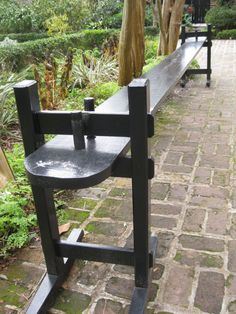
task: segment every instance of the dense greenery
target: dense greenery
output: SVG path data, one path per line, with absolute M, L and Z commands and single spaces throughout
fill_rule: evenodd
M 78 31 L 85 28 L 89 29 L 120 28 L 122 21 L 122 15 L 123 1 L 117 0 L 49 0 L 33 0 L 27 3 L 16 0 L 1 0 L 0 7 L 0 33 L 17 33 L 40 32 L 61 33 L 69 30 L 73 32 Z M 150 5 L 146 5 L 146 14 L 145 25 L 148 26 L 152 25 L 152 10 Z
M 80 30 L 83 28 L 120 28 L 122 17 L 122 1 L 100 0 L 101 1 L 91 0 L 87 1 L 83 0 L 33 0 L 32 2 L 25 4 L 15 0 L 2 0 L 0 6 L 0 31 L 6 33 L 31 32 L 44 32 L 50 29 L 50 24 L 55 23 L 59 25 L 62 21 L 64 26 L 66 26 L 67 30 L 76 31 Z
M 0 34 L 0 42 L 4 40 L 7 37 L 13 40 L 15 40 L 20 43 L 22 42 L 31 41 L 35 40 L 49 37 L 47 33 L 38 33 L 32 32 L 34 33 L 20 33 L 4 34 Z
M 222 6 L 229 5 L 229 6 L 234 4 L 236 2 L 233 0 L 218 0 L 217 3 L 218 1 L 218 5 Z
M 224 30 L 220 32 L 218 32 L 217 37 L 216 35 L 217 39 L 236 39 L 236 29 L 232 29 L 230 30 Z
M 41 61 L 44 57 L 46 51 L 61 53 L 65 53 L 69 47 L 79 47 L 82 49 L 91 49 L 97 47 L 101 47 L 104 40 L 108 38 L 116 32 L 113 30 L 86 30 L 81 32 L 77 33 L 53 37 L 30 41 L 7 47 L 0 47 L 0 60 L 2 60 L 1 66 L 6 65 L 11 66 L 15 70 L 20 70 L 25 66 L 31 63 L 37 63 Z
M 68 19 L 68 23 L 72 30 L 76 31 L 82 28 L 85 22 L 88 11 L 88 6 L 86 5 L 86 1 L 76 0 L 34 0 L 29 4 L 25 4 L 20 2 L 16 0 L 1 0 L 0 9 L 0 28 L 1 32 L 7 33 L 28 32 L 36 31 L 38 32 L 47 30 L 47 26 L 46 21 L 54 16 L 66 15 Z
M 215 7 L 209 10 L 206 15 L 205 20 L 207 23 L 211 23 L 216 29 L 218 31 L 229 29 L 235 29 L 236 27 L 236 5 L 232 6 L 229 6 Z
M 16 144 L 11 153 L 7 153 L 8 160 L 12 168 L 15 175 L 15 182 L 9 182 L 5 189 L 0 190 L 0 257 L 6 257 L 11 250 L 21 247 L 31 239 L 35 234 L 32 228 L 36 226 L 36 217 L 32 210 L 33 207 L 31 201 L 31 193 L 30 188 L 25 177 L 25 173 L 23 164 L 24 156 L 22 145 Z

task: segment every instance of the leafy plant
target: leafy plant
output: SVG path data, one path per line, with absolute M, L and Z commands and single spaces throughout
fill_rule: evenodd
M 0 48 L 0 60 L 2 60 L 0 65 L 0 69 L 5 66 L 9 66 L 14 70 L 18 71 L 29 64 L 34 62 L 38 63 L 42 61 L 45 57 L 45 52 L 47 49 L 51 52 L 62 53 L 66 53 L 69 47 L 76 48 L 80 47 L 80 49 L 93 49 L 99 47 L 101 47 L 105 39 L 109 37 L 116 32 L 113 30 L 87 30 L 76 33 L 46 38 L 20 43 L 9 48 Z
M 230 5 L 229 6 L 234 4 L 234 0 L 217 0 L 218 4 L 218 5 L 222 6 L 226 5 Z
M 39 71 L 37 66 L 34 63 L 33 68 L 34 77 L 38 84 L 39 95 L 41 101 L 42 109 L 46 110 L 50 110 L 55 109 L 59 106 L 60 101 L 66 98 L 68 94 L 68 89 L 69 85 L 73 59 L 73 53 L 72 49 L 69 49 L 66 56 L 64 63 L 60 68 L 58 62 L 52 53 L 51 55 L 48 51 L 44 62 L 44 80 L 42 80 L 42 71 Z M 61 74 L 61 78 L 58 80 L 58 72 L 62 73 Z
M 74 81 L 73 86 L 84 87 L 88 85 L 94 85 L 98 83 L 117 80 L 118 73 L 117 62 L 114 58 L 102 56 L 101 58 L 96 58 L 89 54 L 82 53 L 82 57 L 77 58 L 73 67 L 73 73 Z
M 11 251 L 21 247 L 27 243 L 33 237 L 35 233 L 31 228 L 36 226 L 36 216 L 32 210 L 30 186 L 28 185 L 23 165 L 24 155 L 22 144 L 15 144 L 12 151 L 6 153 L 9 163 L 12 168 L 16 180 L 13 182 L 9 182 L 5 188 L 0 191 L 0 257 L 5 257 L 9 255 Z
M 0 137 L 1 139 L 8 134 L 11 134 L 10 127 L 11 126 L 17 122 L 15 104 L 14 106 L 12 100 L 11 96 L 13 95 L 13 87 L 16 83 L 17 82 L 23 80 L 26 76 L 28 72 L 28 68 L 18 74 L 16 73 L 8 74 L 8 75 L 2 72 L 0 75 Z
M 18 1 L 14 0 L 1 0 L 0 7 L 0 29 L 2 33 L 11 33 L 26 32 L 31 30 L 32 26 L 32 13 L 29 6 L 20 4 Z
M 70 30 L 70 27 L 68 23 L 68 18 L 66 14 L 62 14 L 64 15 L 55 16 L 57 15 L 51 17 L 45 21 L 45 25 L 49 36 L 54 35 L 59 35 L 64 34 Z
M 145 40 L 145 60 L 152 59 L 157 57 L 158 41 L 158 40 L 160 40 L 155 37 L 151 36 L 147 36 Z
M 91 19 L 88 24 L 88 27 L 93 29 L 100 28 L 119 28 L 121 27 L 122 19 L 122 7 L 123 5 L 121 1 L 107 0 L 89 0 L 90 6 L 91 15 Z
M 231 29 L 233 30 L 224 30 L 220 32 L 218 32 L 217 37 L 216 35 L 217 39 L 236 39 L 236 29 Z
M 10 47 L 8 46 L 16 45 L 17 43 L 17 41 L 9 38 L 10 37 L 6 37 L 3 41 L 0 42 L 0 47 Z
M 234 29 L 236 28 L 236 5 L 233 6 L 229 6 L 215 7 L 209 10 L 206 15 L 205 20 L 208 23 L 210 23 L 215 26 L 217 30 Z
M 81 89 L 75 88 L 70 92 L 66 101 L 63 105 L 63 109 L 70 110 L 83 110 L 83 106 L 84 98 L 88 97 L 92 97 L 95 98 L 95 104 L 98 105 L 100 104 L 117 92 L 120 88 L 117 83 L 118 82 L 107 82 L 105 83 L 99 83 L 94 86 L 87 87 L 86 89 Z

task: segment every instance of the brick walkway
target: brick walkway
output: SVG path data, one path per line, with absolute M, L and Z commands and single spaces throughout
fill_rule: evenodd
M 158 235 L 159 239 L 158 257 L 155 266 L 148 313 L 168 314 L 211 313 L 236 313 L 236 93 L 236 41 L 215 41 L 213 48 L 213 83 L 210 89 L 205 88 L 205 78 L 199 78 L 188 84 L 185 90 L 177 88 L 172 97 L 158 114 L 156 121 L 156 132 L 152 151 L 156 161 L 156 176 L 152 183 L 152 232 Z M 50 313 L 95 313 L 120 314 L 127 313 L 133 282 L 132 268 L 96 263 L 76 262 L 70 277 Z M 75 226 L 79 226 L 87 230 L 86 240 L 97 243 L 125 245 L 130 242 L 132 236 L 131 193 L 129 179 L 110 179 L 96 187 L 80 191 L 69 205 L 68 216 Z M 20 251 L 14 264 L 0 274 L 0 313 L 24 313 L 16 309 L 24 307 L 34 290 L 37 283 L 44 272 L 43 259 L 39 243 Z M 204 54 L 200 54 L 199 61 L 204 64 Z

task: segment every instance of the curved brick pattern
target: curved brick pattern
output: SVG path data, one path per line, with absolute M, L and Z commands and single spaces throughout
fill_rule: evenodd
M 151 231 L 158 235 L 159 241 L 156 263 L 153 270 L 153 284 L 147 313 L 152 314 L 236 314 L 236 153 L 236 41 L 214 41 L 212 54 L 213 76 L 211 88 L 205 88 L 205 76 L 189 82 L 184 89 L 177 87 L 172 95 L 157 114 L 155 126 L 156 133 L 151 142 L 156 165 L 156 174 L 152 182 Z M 78 219 L 81 228 L 85 229 L 86 233 L 84 241 L 114 245 L 126 245 L 132 248 L 132 225 L 131 180 L 123 178 L 110 178 L 100 185 L 75 192 L 74 197 L 70 202 L 66 217 L 73 225 Z M 66 314 L 70 313 L 121 314 L 128 314 L 130 298 L 134 282 L 133 267 L 76 261 L 69 277 L 51 313 Z M 0 313 L 20 313 L 44 271 L 43 259 L 38 240 L 29 247 L 25 248 L 17 254 L 17 261 L 0 273 Z M 202 67 L 205 68 L 206 57 L 204 49 L 198 59 Z

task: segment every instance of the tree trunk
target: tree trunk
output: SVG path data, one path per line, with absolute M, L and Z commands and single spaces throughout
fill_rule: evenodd
M 119 78 L 118 83 L 122 86 L 129 84 L 133 77 L 140 77 L 144 63 L 144 45 L 145 47 L 144 38 L 144 34 L 145 4 L 146 0 L 124 0 L 123 16 L 122 25 L 120 37 L 119 48 L 119 54 L 118 58 L 119 62 Z
M 168 50 L 168 54 L 170 54 L 174 51 L 176 50 L 177 45 L 179 38 L 180 32 L 180 28 L 182 23 L 182 19 L 183 11 L 185 0 L 177 0 L 179 1 L 175 1 L 174 5 L 172 8 L 170 23 L 169 28 L 169 35 Z
M 138 0 L 135 7 L 133 9 L 133 14 L 132 35 L 132 49 L 133 69 L 133 73 L 134 77 L 138 77 L 142 74 L 142 70 L 144 65 L 145 60 L 144 53 L 145 48 L 144 35 L 144 25 L 145 13 L 144 9 L 145 3 L 143 2 L 147 0 Z
M 161 0 L 158 0 L 159 6 L 159 18 L 161 26 L 160 25 L 161 33 L 160 40 L 158 50 L 158 55 L 165 55 L 170 54 L 176 49 L 179 37 L 180 26 L 181 24 L 185 0 L 164 0 L 161 10 Z
M 118 84 L 122 86 L 125 85 L 129 84 L 129 83 L 132 79 L 133 72 L 132 57 L 132 50 L 131 52 L 132 44 L 132 18 L 133 20 L 132 8 L 134 5 L 135 0 L 125 0 L 124 2 L 123 15 L 121 31 L 120 35 L 119 48 L 118 60 L 119 62 L 119 75 Z
M 158 20 L 159 22 L 158 15 L 158 4 L 157 0 L 154 0 L 154 3 L 152 5 L 153 21 L 153 27 L 156 28 L 158 27 Z

